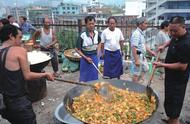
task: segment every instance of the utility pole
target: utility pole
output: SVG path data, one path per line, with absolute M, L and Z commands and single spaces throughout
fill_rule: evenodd
M 158 26 L 159 25 L 158 14 L 158 0 L 156 0 L 156 12 L 155 25 Z
M 50 10 L 52 18 L 53 25 L 55 23 L 54 16 L 54 14 L 52 10 L 53 4 L 52 6 L 52 2 L 51 0 Z
M 17 0 L 15 2 L 15 8 L 16 18 L 18 22 L 19 20 L 18 10 L 17 7 Z

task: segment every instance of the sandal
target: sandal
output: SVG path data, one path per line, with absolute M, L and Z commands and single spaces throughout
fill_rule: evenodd
M 61 75 L 58 73 L 53 73 L 53 76 L 59 78 L 61 78 Z
M 168 118 L 162 118 L 161 120 L 166 123 L 168 124 L 169 120 Z M 180 119 L 179 118 L 180 123 L 183 124 L 190 124 L 186 121 L 185 123 L 184 120 Z
M 161 119 L 163 122 L 168 123 L 169 122 L 169 118 L 167 117 L 162 117 Z
M 169 121 L 167 118 L 162 118 L 161 120 L 166 123 L 170 122 Z
M 164 75 L 161 74 L 159 77 L 160 80 L 164 80 L 165 76 L 164 78 Z

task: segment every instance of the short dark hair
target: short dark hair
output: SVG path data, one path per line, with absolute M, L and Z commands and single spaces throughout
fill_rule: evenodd
M 139 26 L 139 25 L 144 23 L 144 22 L 148 20 L 144 17 L 139 17 L 141 18 L 137 18 L 136 23 L 137 26 Z
M 184 17 L 180 16 L 175 16 L 171 18 L 170 21 L 171 24 L 180 24 L 184 25 L 185 24 L 185 20 Z
M 10 34 L 12 34 L 13 37 L 14 35 L 15 39 L 17 34 L 18 34 L 18 30 L 19 30 L 16 26 L 9 24 L 4 26 L 0 29 L 0 40 L 3 44 L 3 42 L 9 40 L 10 36 L 9 38 Z
M 117 23 L 117 19 L 115 17 L 111 16 L 110 16 L 107 21 L 108 24 L 111 19 L 115 20 L 116 24 Z
M 11 15 L 9 15 L 8 14 L 7 19 L 9 19 L 14 16 Z
M 26 20 L 28 19 L 24 16 L 20 16 L 21 19 L 22 17 L 25 22 Z
M 85 23 L 86 25 L 88 21 L 90 21 L 94 20 L 95 22 L 95 20 L 94 16 L 89 16 L 85 17 Z
M 169 22 L 167 21 L 163 21 L 160 26 L 161 29 L 165 29 L 164 28 L 169 26 Z
M 0 20 L 0 22 L 4 25 L 10 24 L 9 20 L 5 18 L 4 18 Z
M 42 23 L 44 24 L 45 23 L 45 19 L 51 19 L 49 17 L 46 17 L 42 18 Z

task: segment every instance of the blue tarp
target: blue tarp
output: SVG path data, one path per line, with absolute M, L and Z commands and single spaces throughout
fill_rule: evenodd
M 79 62 L 69 60 L 69 59 L 64 56 L 64 54 L 61 55 L 62 59 L 62 71 L 65 72 L 74 72 L 78 70 L 79 70 Z

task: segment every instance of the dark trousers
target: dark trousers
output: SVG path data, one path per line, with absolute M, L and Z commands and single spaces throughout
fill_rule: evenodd
M 36 120 L 36 116 L 33 110 L 31 101 L 29 100 L 27 96 L 21 96 L 23 97 L 13 98 L 7 98 L 5 97 L 6 110 L 5 111 L 2 115 L 2 117 L 6 119 L 12 124 L 37 124 Z
M 58 59 L 57 54 L 54 48 L 51 48 L 47 49 L 43 47 L 41 47 L 41 51 L 50 52 L 50 53 L 52 56 L 51 62 L 53 69 L 54 72 L 57 72 L 58 70 Z
M 188 77 L 184 75 L 181 80 L 177 80 L 177 79 L 173 81 L 171 80 L 173 79 L 168 79 L 168 77 L 166 74 L 165 83 L 165 98 L 164 105 L 166 113 L 168 117 L 174 119 L 179 117 L 182 109 L 184 99 L 187 85 L 188 79 Z

